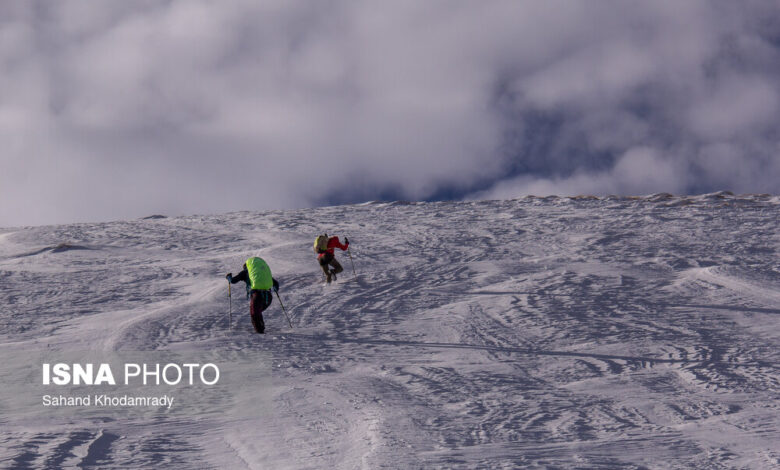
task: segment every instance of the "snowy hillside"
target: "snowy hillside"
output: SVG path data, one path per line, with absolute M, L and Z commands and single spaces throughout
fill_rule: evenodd
M 448 203 L 377 203 L 296 211 L 231 214 L 0 230 L 0 351 L 4 381 L 0 396 L 0 468 L 250 468 L 254 469 L 453 468 L 780 468 L 780 198 L 716 194 L 695 197 L 597 198 L 529 198 L 507 201 Z M 177 388 L 172 408 L 57 410 L 41 405 L 41 363 L 123 361 L 133 355 L 161 363 L 174 354 L 179 361 L 216 362 L 224 371 L 218 387 Z M 248 256 L 263 256 L 282 285 L 280 293 L 294 328 L 289 328 L 276 298 L 265 314 L 267 335 L 253 333 L 242 283 L 232 289 L 233 331 L 228 331 L 227 272 L 237 273 Z M 345 269 L 335 284 L 325 288 L 310 245 L 321 231 L 350 237 L 357 280 L 345 252 L 336 252 Z

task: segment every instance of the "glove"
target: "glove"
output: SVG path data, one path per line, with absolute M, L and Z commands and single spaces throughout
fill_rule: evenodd
M 347 237 L 345 237 L 345 245 L 349 245 L 349 241 Z
M 274 292 L 276 292 L 278 295 L 278 291 L 279 289 L 277 285 L 274 285 L 272 288 Z
M 232 281 L 232 273 L 228 273 L 226 276 L 226 278 L 228 281 Z

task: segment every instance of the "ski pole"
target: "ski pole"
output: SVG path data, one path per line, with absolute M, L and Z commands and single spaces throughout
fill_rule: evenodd
M 353 271 L 353 274 L 356 280 L 357 280 L 356 272 L 355 271 L 354 262 L 352 258 L 350 249 L 348 246 L 347 251 L 348 255 L 350 259 Z
M 228 281 L 229 295 L 229 331 L 232 331 L 232 296 L 231 285 L 230 281 Z
M 279 301 L 284 314 L 288 321 L 290 328 L 292 328 L 292 325 L 289 317 L 286 312 L 286 310 L 280 297 L 278 293 L 278 291 L 274 291 L 276 294 L 277 298 Z

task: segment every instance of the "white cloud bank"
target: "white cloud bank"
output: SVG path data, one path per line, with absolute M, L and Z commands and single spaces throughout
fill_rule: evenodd
M 602 195 L 629 194 L 636 195 L 660 192 L 679 193 L 685 190 L 686 176 L 680 161 L 663 157 L 651 148 L 634 148 L 625 153 L 610 170 L 599 172 L 579 172 L 567 177 L 539 178 L 528 176 L 521 176 L 498 183 L 488 192 L 475 195 L 479 197 L 502 199 L 516 197 L 520 195 Z
M 295 207 L 374 197 L 388 192 L 407 199 L 431 198 L 444 189 L 459 196 L 510 197 L 532 193 L 543 194 L 683 192 L 722 189 L 744 192 L 780 191 L 779 130 L 780 15 L 772 1 L 656 1 L 650 2 L 580 1 L 517 1 L 279 2 L 173 0 L 169 1 L 110 1 L 2 2 L 0 14 L 0 226 L 136 217 L 157 213 L 186 213 Z

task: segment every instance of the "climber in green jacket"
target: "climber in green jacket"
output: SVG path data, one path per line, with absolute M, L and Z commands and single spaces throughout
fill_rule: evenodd
M 262 258 L 256 257 L 250 257 L 245 263 L 242 271 L 234 277 L 231 272 L 226 275 L 227 280 L 234 284 L 240 281 L 245 282 L 250 293 L 250 314 L 252 323 L 255 329 L 258 333 L 263 334 L 265 327 L 262 312 L 269 307 L 272 302 L 273 298 L 271 294 L 271 289 L 278 293 L 279 283 L 272 277 L 270 268 Z

